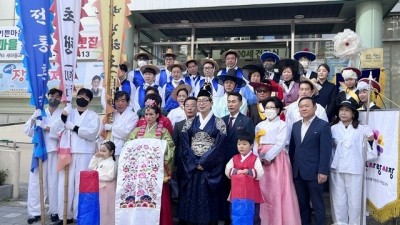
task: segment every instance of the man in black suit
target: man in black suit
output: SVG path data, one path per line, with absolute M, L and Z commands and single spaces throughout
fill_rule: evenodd
M 238 140 L 237 138 L 239 133 L 244 132 L 254 135 L 255 129 L 253 122 L 251 119 L 240 112 L 240 108 L 242 105 L 242 94 L 235 92 L 228 93 L 227 104 L 229 115 L 222 117 L 222 120 L 225 122 L 227 129 L 226 148 L 224 158 L 225 166 L 233 156 L 238 153 L 237 144 Z M 223 175 L 222 184 L 222 202 L 224 203 L 223 208 L 225 219 L 225 224 L 229 224 L 229 218 L 230 218 L 228 197 L 231 187 L 230 179 L 224 176 Z
M 181 165 L 181 159 L 180 155 L 182 146 L 181 145 L 181 132 L 184 125 L 187 119 L 191 119 L 195 117 L 197 113 L 197 99 L 194 97 L 188 97 L 184 102 L 184 109 L 186 117 L 186 119 L 175 123 L 172 138 L 174 142 L 175 146 L 175 155 L 174 162 L 175 168 L 171 181 L 171 198 L 176 200 L 177 198 L 178 200 L 179 191 L 180 185 L 179 187 L 181 173 L 183 169 Z
M 294 182 L 299 203 L 302 225 L 311 225 L 311 216 L 310 199 L 314 210 L 316 225 L 326 225 L 325 208 L 323 198 L 323 185 L 327 180 L 329 172 L 332 143 L 332 138 L 331 129 L 329 123 L 315 116 L 315 113 L 317 108 L 315 100 L 311 97 L 304 97 L 299 100 L 299 109 L 302 119 L 293 124 L 290 141 L 289 150 L 289 154 L 292 166 Z

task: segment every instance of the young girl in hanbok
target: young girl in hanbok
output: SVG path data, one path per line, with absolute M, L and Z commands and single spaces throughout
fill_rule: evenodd
M 372 129 L 366 125 L 361 125 L 358 119 L 359 115 L 357 110 L 358 106 L 357 102 L 352 98 L 342 101 L 339 109 L 338 118 L 335 125 L 331 127 L 334 144 L 332 155 L 332 159 L 330 178 L 330 188 L 332 211 L 332 219 L 335 224 L 344 224 L 353 225 L 364 224 L 360 222 L 366 219 L 361 217 L 361 204 L 363 200 L 365 206 L 365 198 L 362 200 L 362 194 L 364 190 L 361 188 L 364 181 L 363 174 L 365 171 L 365 162 L 373 159 L 377 157 L 377 152 L 371 148 L 374 139 Z
M 99 175 L 99 182 L 100 216 L 100 225 L 113 225 L 115 222 L 115 194 L 116 184 L 115 177 L 116 179 L 116 174 L 115 149 L 115 144 L 110 141 L 106 141 L 101 144 L 100 149 L 92 158 L 89 165 L 89 169 L 98 171 Z
M 264 171 L 264 175 L 260 180 L 261 191 L 265 200 L 260 206 L 260 216 L 262 225 L 301 225 L 300 215 L 298 202 L 292 176 L 292 171 L 289 157 L 286 149 L 284 149 L 287 129 L 284 121 L 280 120 L 279 116 L 283 109 L 283 103 L 276 97 L 270 97 L 264 102 L 265 114 L 267 119 L 259 123 L 255 129 L 256 140 L 254 146 L 253 151 L 258 154 L 262 162 Z

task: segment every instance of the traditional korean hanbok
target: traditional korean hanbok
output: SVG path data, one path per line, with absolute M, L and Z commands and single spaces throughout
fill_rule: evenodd
M 285 106 L 289 105 L 297 100 L 299 96 L 298 91 L 299 93 L 299 83 L 295 82 L 296 81 L 291 81 L 288 83 L 287 83 L 283 81 L 280 84 L 284 91 L 283 96 L 284 94 L 283 101 L 285 105 Z
M 264 175 L 260 180 L 261 191 L 265 201 L 260 206 L 260 216 L 262 225 L 301 225 L 300 215 L 298 202 L 292 176 L 292 171 L 289 157 L 287 151 L 284 149 L 287 129 L 285 122 L 276 117 L 272 121 L 266 120 L 259 123 L 255 129 L 256 139 L 253 151 L 261 157 L 272 162 L 268 165 L 264 164 Z
M 100 225 L 115 225 L 115 209 L 114 202 L 115 204 L 116 172 L 116 163 L 111 156 L 105 159 L 99 157 L 93 156 L 91 160 L 89 165 L 89 169 L 98 171 L 99 175 L 99 192 L 100 214 Z
M 148 130 L 146 124 L 136 128 L 132 132 L 129 136 L 127 144 L 125 144 L 119 160 L 118 171 L 116 197 L 116 224 L 131 225 L 155 225 L 159 224 L 164 225 L 172 225 L 172 212 L 170 200 L 169 186 L 168 182 L 172 174 L 174 150 L 175 146 L 169 133 L 159 122 L 157 126 Z
M 210 112 L 208 116 L 203 120 L 199 114 L 193 119 L 187 120 L 182 130 L 182 144 L 181 161 L 183 168 L 179 191 L 180 195 L 179 215 L 179 219 L 190 223 L 199 224 L 207 224 L 218 221 L 218 194 L 220 181 L 224 173 L 224 147 L 226 135 L 226 126 L 222 119 L 216 117 Z M 198 169 L 199 164 L 204 170 Z

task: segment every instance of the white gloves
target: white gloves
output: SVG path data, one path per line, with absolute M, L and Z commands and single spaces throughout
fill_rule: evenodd
M 36 109 L 33 114 L 32 113 L 31 119 L 36 120 L 37 118 L 37 117 L 41 116 L 41 110 L 40 109 Z
M 73 130 L 75 126 L 72 122 L 68 121 L 67 121 L 65 125 L 65 129 L 69 130 Z
M 104 130 L 110 131 L 111 129 L 112 131 L 112 125 L 107 123 L 105 124 L 104 125 Z
M 70 104 L 66 106 L 63 111 L 67 113 L 67 115 L 71 114 L 72 110 L 73 110 L 71 105 Z
M 44 124 L 42 120 L 36 120 L 35 123 L 37 127 L 41 127 L 42 129 L 46 129 L 46 125 Z

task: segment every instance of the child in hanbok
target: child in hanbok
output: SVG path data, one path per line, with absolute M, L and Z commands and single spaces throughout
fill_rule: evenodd
M 237 147 L 238 147 L 239 154 L 234 155 L 230 161 L 227 164 L 225 168 L 225 174 L 228 178 L 232 179 L 231 184 L 232 190 L 228 200 L 232 202 L 232 217 L 231 219 L 234 225 L 239 224 L 260 224 L 259 214 L 260 204 L 264 202 L 261 192 L 259 181 L 264 173 L 260 159 L 252 152 L 253 142 L 253 135 L 243 132 L 238 135 Z M 243 215 L 242 208 L 238 209 L 235 204 L 239 205 L 244 204 L 254 204 L 255 208 L 252 215 Z M 236 204 L 235 200 L 241 201 Z
M 262 162 L 264 171 L 264 175 L 260 180 L 261 191 L 265 200 L 260 206 L 260 216 L 262 225 L 301 225 L 300 213 L 299 208 L 298 201 L 292 177 L 292 171 L 289 156 L 285 147 L 284 149 L 287 129 L 286 123 L 279 118 L 283 108 L 283 103 L 276 97 L 271 97 L 266 100 L 264 104 L 266 120 L 259 123 L 255 128 L 256 140 L 254 146 L 253 151 L 258 154 Z
M 105 141 L 101 144 L 99 152 L 98 150 L 91 160 L 89 165 L 89 169 L 98 171 L 99 175 L 99 183 L 100 223 L 102 225 L 111 225 L 115 224 L 115 200 L 116 180 L 115 182 L 116 174 L 115 149 L 115 144 L 110 141 Z
M 332 155 L 331 171 L 329 184 L 330 188 L 332 211 L 332 219 L 335 224 L 344 224 L 353 225 L 364 224 L 365 218 L 361 218 L 361 211 L 365 210 L 360 207 L 363 200 L 365 206 L 365 194 L 362 200 L 362 193 L 366 191 L 362 189 L 364 180 L 363 173 L 365 173 L 365 161 L 374 160 L 377 156 L 377 151 L 373 150 L 372 146 L 374 138 L 372 129 L 366 125 L 361 125 L 358 119 L 359 115 L 357 109 L 359 104 L 352 98 L 342 101 L 339 109 L 338 118 L 335 125 L 331 127 L 334 144 Z

